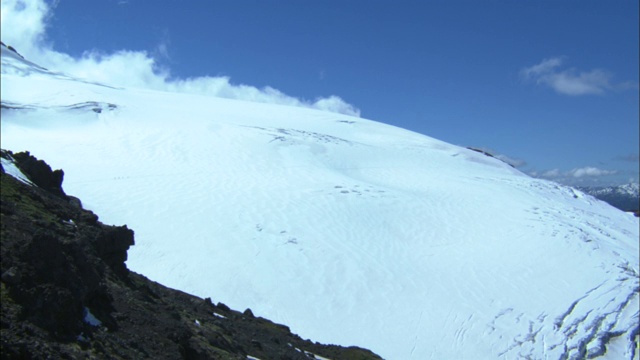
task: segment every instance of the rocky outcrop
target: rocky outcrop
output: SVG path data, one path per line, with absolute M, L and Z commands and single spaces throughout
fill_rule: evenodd
M 62 186 L 64 176 L 64 172 L 61 170 L 57 170 L 53 171 L 49 165 L 42 160 L 39 160 L 34 157 L 28 152 L 21 152 L 16 154 L 11 154 L 15 163 L 22 172 L 36 185 L 43 189 L 60 196 L 65 196 Z
M 125 226 L 108 226 L 100 223 L 96 215 L 82 208 L 78 200 L 65 195 L 61 187 L 63 174 L 60 170 L 52 171 L 49 166 L 27 153 L 15 154 L 3 152 L 3 157 L 12 159 L 20 170 L 36 185 L 27 185 L 2 171 L 1 228 L 1 280 L 1 359 L 45 358 L 168 359 L 246 359 L 248 355 L 262 359 L 313 359 L 316 355 L 333 359 L 380 359 L 373 352 L 355 347 L 348 348 L 311 342 L 291 333 L 289 328 L 255 316 L 250 309 L 238 313 L 221 303 L 216 304 L 209 298 L 203 299 L 165 287 L 127 269 L 125 262 L 128 248 L 134 244 L 134 232 Z

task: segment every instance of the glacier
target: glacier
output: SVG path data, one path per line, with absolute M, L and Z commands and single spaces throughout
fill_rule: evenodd
M 544 180 L 531 178 L 499 160 L 427 136 L 374 121 L 317 110 L 194 95 L 110 86 L 40 68 L 2 45 L 1 102 L 1 147 L 17 152 L 26 150 L 65 172 L 64 192 L 78 197 L 106 223 L 127 225 L 136 231 L 136 245 L 129 251 L 128 268 L 170 287 L 225 303 L 234 308 L 251 308 L 255 314 L 290 326 L 293 332 L 320 342 L 366 347 L 388 359 L 639 359 L 639 220 L 577 190 Z

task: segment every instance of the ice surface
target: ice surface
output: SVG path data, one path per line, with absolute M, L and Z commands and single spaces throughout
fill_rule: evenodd
M 530 178 L 498 160 L 412 132 L 368 120 L 314 110 L 207 97 L 132 89 L 116 89 L 45 72 L 6 54 L 2 48 L 2 146 L 15 152 L 25 150 L 65 171 L 65 192 L 78 197 L 106 223 L 129 225 L 136 233 L 136 244 L 129 252 L 128 267 L 168 286 L 213 299 L 290 326 L 292 331 L 315 341 L 367 347 L 389 359 L 575 359 L 599 355 L 613 359 L 638 359 L 638 220 L 575 190 L 551 182 Z

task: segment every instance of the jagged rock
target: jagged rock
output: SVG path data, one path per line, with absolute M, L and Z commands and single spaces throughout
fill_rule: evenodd
M 64 176 L 64 172 L 61 170 L 52 171 L 51 167 L 42 160 L 39 160 L 34 157 L 28 152 L 21 152 L 12 155 L 16 165 L 33 183 L 50 192 L 57 195 L 65 196 L 62 186 Z
M 125 226 L 119 227 L 110 227 L 99 234 L 96 243 L 96 249 L 99 257 L 117 274 L 123 276 L 127 274 L 127 269 L 125 263 L 127 259 L 127 251 L 129 247 L 134 245 L 134 232 Z
M 76 197 L 72 196 L 68 196 L 69 200 L 69 203 L 74 206 L 81 209 L 82 208 L 82 204 L 81 200 Z
M 227 305 L 220 302 L 217 304 L 217 308 L 226 312 L 226 311 L 230 311 L 230 309 Z

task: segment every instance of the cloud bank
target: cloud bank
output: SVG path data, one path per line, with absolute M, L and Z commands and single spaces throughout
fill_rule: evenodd
M 55 50 L 48 41 L 46 32 L 48 20 L 52 14 L 55 4 L 50 7 L 44 0 L 1 0 L 1 38 L 4 43 L 12 46 L 28 59 L 51 70 L 60 71 L 72 76 L 124 87 L 134 87 L 228 98 L 242 100 L 312 108 L 354 116 L 360 116 L 360 110 L 337 96 L 331 96 L 310 101 L 287 95 L 271 87 L 258 88 L 248 85 L 232 84 L 229 77 L 212 77 L 208 76 L 183 79 L 173 79 L 169 69 L 159 66 L 156 57 L 168 57 L 168 39 L 162 42 L 152 55 L 145 51 L 125 50 L 107 54 L 96 51 L 87 51 L 77 58 Z
M 562 183 L 572 185 L 591 183 L 597 183 L 600 178 L 612 175 L 618 174 L 618 171 L 614 170 L 608 170 L 590 166 L 580 168 L 576 168 L 566 171 L 562 171 L 559 169 L 552 169 L 541 172 L 533 171 L 528 174 L 534 177 L 553 180 Z
M 528 67 L 521 70 L 521 74 L 524 79 L 543 85 L 550 87 L 558 93 L 572 96 L 604 94 L 605 92 L 613 90 L 621 90 L 631 88 L 637 88 L 637 85 L 630 82 L 616 84 L 612 82 L 612 73 L 601 69 L 596 69 L 584 72 L 572 68 L 568 69 L 561 69 L 564 61 L 563 57 L 554 57 L 556 58 L 545 59 L 539 64 Z
M 595 177 L 601 176 L 612 175 L 617 172 L 613 170 L 605 170 L 594 167 L 584 167 L 582 168 L 574 169 L 569 171 L 567 175 L 577 178 L 588 176 Z

